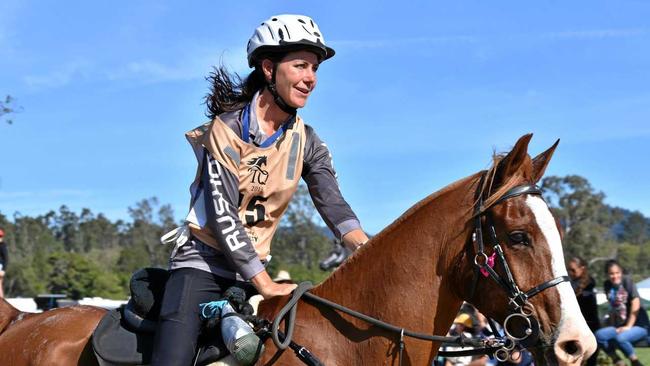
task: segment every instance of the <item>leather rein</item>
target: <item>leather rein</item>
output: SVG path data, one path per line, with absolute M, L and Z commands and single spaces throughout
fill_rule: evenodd
M 494 321 L 489 319 L 495 338 L 483 339 L 460 336 L 441 336 L 424 334 L 410 331 L 355 311 L 307 292 L 313 286 L 308 282 L 301 283 L 293 293 L 292 297 L 276 316 L 272 324 L 266 322 L 262 329 L 262 333 L 272 338 L 275 345 L 280 351 L 290 347 L 306 365 L 324 365 L 308 350 L 292 341 L 292 337 L 298 300 L 304 296 L 307 301 L 321 304 L 355 317 L 375 326 L 399 334 L 399 365 L 402 365 L 402 355 L 404 348 L 404 337 L 408 337 L 464 347 L 474 347 L 470 349 L 455 351 L 439 351 L 438 355 L 455 357 L 472 355 L 491 354 L 499 361 L 505 362 L 517 346 L 527 348 L 535 345 L 539 336 L 539 323 L 533 315 L 535 307 L 527 300 L 547 289 L 569 280 L 569 276 L 561 276 L 544 282 L 525 292 L 521 291 L 515 281 L 502 249 L 498 242 L 494 225 L 489 214 L 489 209 L 511 198 L 523 195 L 542 195 L 541 189 L 533 184 L 520 185 L 508 190 L 501 198 L 484 208 L 481 189 L 485 178 L 485 173 L 479 183 L 476 194 L 477 202 L 474 207 L 474 229 L 472 235 L 472 241 L 475 252 L 474 261 L 475 269 L 470 298 L 472 298 L 482 273 L 493 280 L 505 291 L 509 301 L 510 313 L 503 322 L 504 337 L 498 337 L 498 331 Z M 482 217 L 486 216 L 493 254 L 506 276 L 501 276 L 494 270 L 495 264 L 489 263 L 489 258 L 485 251 Z M 517 319 L 523 320 L 526 326 L 523 332 L 510 326 Z M 279 331 L 279 324 L 285 319 L 285 332 Z

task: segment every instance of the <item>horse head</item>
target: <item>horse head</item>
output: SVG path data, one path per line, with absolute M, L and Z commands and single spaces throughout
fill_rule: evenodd
M 474 225 L 464 251 L 457 257 L 457 283 L 472 283 L 472 286 L 457 287 L 458 296 L 474 305 L 484 314 L 500 322 L 511 339 L 530 349 L 539 363 L 546 365 L 578 365 L 597 349 L 595 339 L 582 316 L 574 292 L 568 282 L 559 228 L 539 190 L 535 185 L 541 178 L 559 141 L 532 160 L 526 151 L 532 134 L 520 138 L 508 154 L 495 157 L 495 164 L 477 180 Z M 494 266 L 489 258 L 496 258 Z

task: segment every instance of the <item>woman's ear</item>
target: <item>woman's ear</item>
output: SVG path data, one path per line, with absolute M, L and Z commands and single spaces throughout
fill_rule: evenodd
M 273 73 L 274 66 L 275 66 L 273 62 L 267 58 L 265 58 L 264 60 L 263 58 L 261 65 L 264 76 L 267 82 L 271 82 Z

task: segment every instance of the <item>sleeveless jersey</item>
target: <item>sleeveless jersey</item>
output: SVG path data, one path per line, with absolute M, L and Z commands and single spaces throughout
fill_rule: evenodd
M 263 148 L 246 143 L 218 117 L 211 122 L 186 133 L 186 137 L 192 146 L 198 161 L 197 175 L 192 186 L 193 197 L 189 215 L 186 220 L 192 233 L 195 237 L 219 251 L 222 250 L 208 227 L 201 224 L 193 212 L 196 200 L 194 193 L 199 184 L 202 167 L 202 156 L 204 148 L 226 169 L 239 178 L 239 195 L 238 216 L 260 259 L 266 259 L 270 252 L 271 241 L 281 218 L 298 186 L 303 164 L 303 157 L 306 140 L 305 125 L 297 115 L 284 132 L 271 147 Z M 231 250 L 237 250 L 236 245 L 228 241 Z

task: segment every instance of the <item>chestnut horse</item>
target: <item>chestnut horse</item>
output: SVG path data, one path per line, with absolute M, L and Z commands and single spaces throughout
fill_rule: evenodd
M 446 335 L 463 300 L 473 304 L 485 315 L 502 322 L 508 315 L 509 303 L 505 292 L 492 279 L 480 277 L 476 289 L 472 291 L 475 252 L 472 243 L 474 205 L 478 202 L 474 193 L 481 188 L 486 207 L 494 206 L 489 210 L 495 229 L 516 284 L 524 291 L 566 274 L 559 229 L 545 202 L 538 195 L 520 195 L 498 203 L 499 198 L 514 187 L 539 182 L 558 143 L 532 160 L 526 152 L 532 135 L 524 135 L 508 155 L 495 157 L 495 164 L 486 172 L 481 172 L 456 182 L 422 200 L 356 252 L 337 270 L 311 293 L 365 314 L 411 331 L 434 335 Z M 399 335 L 387 332 L 355 318 L 309 301 L 299 301 L 292 340 L 308 349 L 326 365 L 397 365 L 399 361 Z M 529 300 L 540 326 L 538 345 L 531 349 L 539 365 L 578 365 L 596 350 L 596 343 L 580 312 L 573 290 L 567 281 L 544 290 Z M 403 365 L 430 365 L 437 354 L 439 344 L 406 337 Z M 278 354 L 273 342 L 267 341 L 262 364 L 303 365 L 290 349 Z M 271 320 L 286 299 L 271 299 L 260 304 L 259 314 Z M 483 187 L 479 187 L 483 175 L 488 177 Z
M 524 135 L 508 155 L 496 157 L 493 167 L 452 184 L 421 201 L 357 251 L 323 283 L 312 290 L 314 294 L 411 331 L 434 335 L 446 334 L 463 299 L 473 304 L 484 314 L 501 322 L 509 315 L 507 294 L 492 280 L 480 277 L 476 287 L 472 292 L 475 253 L 472 244 L 474 194 L 480 189 L 489 211 L 515 282 L 524 291 L 566 274 L 559 231 L 547 206 L 539 196 L 520 195 L 498 203 L 499 198 L 515 186 L 536 183 L 542 176 L 558 143 L 532 160 L 528 155 L 527 148 L 532 135 Z M 92 365 L 95 360 L 88 360 L 88 340 L 104 311 L 88 307 L 74 307 L 25 316 L 5 303 L 0 305 L 0 365 Z M 307 348 L 327 365 L 398 365 L 398 336 L 326 307 L 300 300 L 293 340 Z M 539 323 L 539 341 L 532 351 L 540 365 L 578 365 L 596 349 L 595 340 L 581 315 L 574 293 L 566 281 L 541 292 L 530 300 L 533 315 Z M 403 365 L 431 365 L 440 344 L 406 338 Z M 267 350 L 258 364 L 303 365 L 291 351 L 278 353 L 272 342 L 266 341 Z M 286 297 L 263 301 L 259 314 L 271 320 L 286 301 Z M 503 277 L 503 268 L 494 268 Z M 488 177 L 481 188 L 482 175 Z

